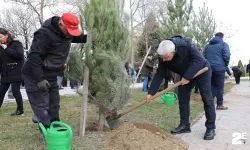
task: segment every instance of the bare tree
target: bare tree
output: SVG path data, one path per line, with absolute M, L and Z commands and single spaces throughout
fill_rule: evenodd
M 56 3 L 57 5 L 57 0 L 48 0 L 50 1 L 42 0 L 3 0 L 6 2 L 13 2 L 15 4 L 20 4 L 27 7 L 27 9 L 28 9 L 34 12 L 34 15 L 35 13 L 40 24 L 41 26 L 44 20 L 44 9 L 47 7 L 51 7 L 55 6 Z
M 238 30 L 236 30 L 231 26 L 233 25 L 222 23 L 224 22 L 220 22 L 220 24 L 219 22 L 216 28 L 216 32 L 223 32 L 225 36 L 224 37 L 223 39 L 225 40 L 229 39 L 233 37 L 237 31 Z
M 142 30 L 149 15 L 151 11 L 156 11 L 157 8 L 156 5 L 159 1 L 160 0 L 153 0 L 155 1 L 149 0 L 130 0 L 130 5 L 129 3 L 130 9 L 130 21 L 131 37 L 130 41 L 131 47 L 130 45 L 131 53 L 131 63 L 133 67 L 134 65 L 134 47 L 133 42 L 135 38 L 136 35 L 134 34 L 141 34 L 142 32 Z
M 5 9 L 1 10 L 0 22 L 0 26 L 1 26 L 7 29 L 13 34 L 16 36 L 21 38 L 25 45 L 24 46 L 25 49 L 28 49 L 32 37 L 35 30 L 36 29 L 34 24 L 35 20 L 32 16 L 33 16 L 32 12 L 28 10 L 28 11 L 24 8 L 19 7 L 15 7 L 11 9 Z
M 57 0 L 57 5 L 52 6 L 54 7 L 49 7 L 50 11 L 53 15 L 60 15 L 64 13 L 65 12 L 70 12 L 75 14 L 79 14 L 79 10 L 77 6 L 80 5 L 84 5 L 83 0 L 82 1 L 78 0 Z

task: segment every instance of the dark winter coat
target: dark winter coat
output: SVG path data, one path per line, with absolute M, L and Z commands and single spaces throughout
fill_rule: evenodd
M 208 45 L 206 45 L 206 46 L 203 53 L 204 53 L 204 57 L 208 60 L 211 66 L 213 72 L 218 71 L 226 71 L 226 67 L 228 66 L 230 59 L 230 52 L 228 44 L 224 42 L 222 38 L 218 36 L 215 36 L 215 37 L 211 39 Z
M 237 75 L 241 75 L 242 74 L 242 70 L 237 66 L 233 66 L 232 69 L 233 73 Z
M 144 63 L 143 67 L 141 71 L 141 75 L 144 76 L 150 76 L 152 74 L 153 70 L 153 65 L 154 65 L 152 60 L 146 59 L 145 64 Z
M 23 66 L 24 60 L 24 51 L 22 43 L 16 40 L 13 40 L 8 44 L 6 49 L 3 49 L 0 45 L 0 54 L 1 78 L 1 83 L 10 83 L 20 81 L 22 81 L 21 70 Z
M 32 75 L 32 80 L 36 80 L 33 82 L 39 82 L 45 79 L 50 80 L 56 80 L 57 75 L 63 70 L 68 54 L 70 49 L 71 43 L 85 43 L 87 39 L 87 36 L 82 34 L 78 37 L 65 38 L 65 36 L 59 27 L 58 23 L 60 19 L 60 17 L 55 16 L 45 21 L 41 28 L 37 30 L 34 34 L 34 38 L 32 42 L 28 56 L 23 68 L 22 72 L 23 74 L 31 77 Z
M 246 68 L 246 72 L 249 73 L 250 73 L 250 64 L 248 64 Z
M 152 83 L 148 93 L 152 95 L 156 93 L 158 88 L 168 69 L 171 71 L 176 73 L 188 80 L 191 80 L 194 75 L 200 70 L 205 67 L 210 67 L 210 65 L 207 60 L 203 57 L 197 47 L 188 39 L 184 37 L 179 36 L 175 36 L 175 37 L 168 39 L 174 42 L 176 48 L 175 51 L 176 52 L 172 60 L 168 62 L 169 61 L 164 61 L 159 56 L 159 66 L 152 82 L 154 85 Z

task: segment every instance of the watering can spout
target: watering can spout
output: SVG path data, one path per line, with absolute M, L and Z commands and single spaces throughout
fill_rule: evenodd
M 39 123 L 39 126 L 45 138 L 46 138 L 47 134 L 47 131 L 42 123 Z

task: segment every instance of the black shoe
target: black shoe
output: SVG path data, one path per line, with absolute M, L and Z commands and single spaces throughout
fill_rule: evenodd
M 216 110 L 227 110 L 229 108 L 222 105 L 218 105 L 216 108 Z
M 11 114 L 11 116 L 15 116 L 24 114 L 24 111 L 21 111 L 17 110 L 17 111 Z
M 214 139 L 215 134 L 215 130 L 213 129 L 207 129 L 204 135 L 204 140 L 210 140 Z
M 179 125 L 178 127 L 171 131 L 171 134 L 177 134 L 186 133 L 190 133 L 191 132 L 190 125 L 191 124 L 187 125 Z

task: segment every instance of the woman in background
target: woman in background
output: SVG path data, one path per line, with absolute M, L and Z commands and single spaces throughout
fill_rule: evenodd
M 0 48 L 0 63 L 1 75 L 0 96 L 0 106 L 1 108 L 4 98 L 4 97 L 11 83 L 12 87 L 12 92 L 17 104 L 17 108 L 15 112 L 10 115 L 12 116 L 21 115 L 24 113 L 23 108 L 23 103 L 22 96 L 20 91 L 20 87 L 22 79 L 21 75 L 21 71 L 24 61 L 24 50 L 21 42 L 17 40 L 14 40 L 14 39 L 9 32 L 9 31 L 3 28 L 0 28 L 0 43 L 1 41 Z

